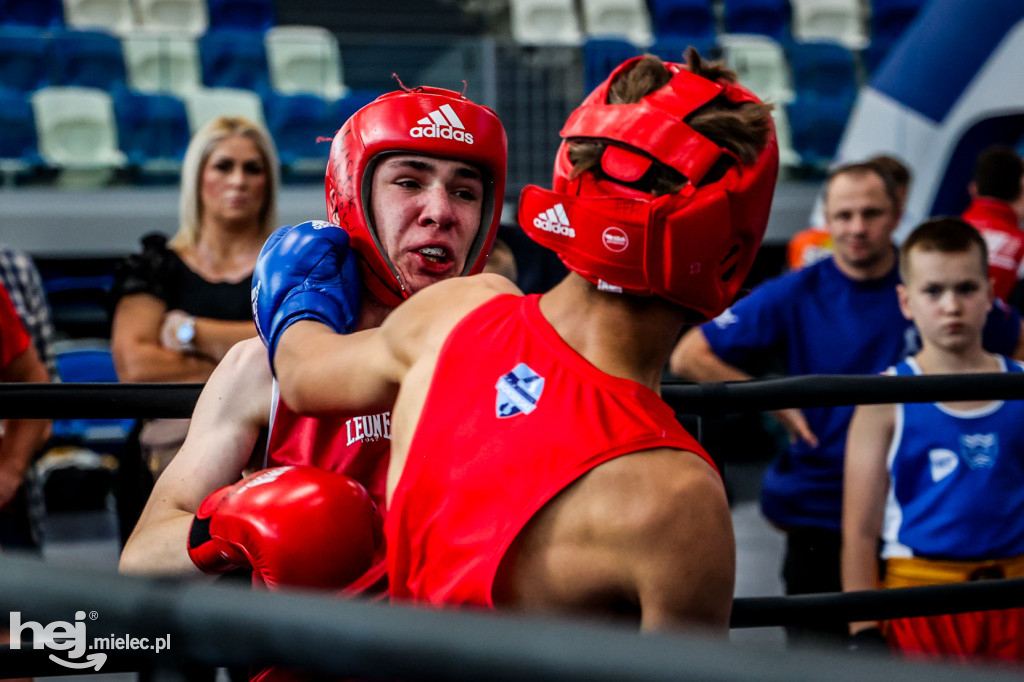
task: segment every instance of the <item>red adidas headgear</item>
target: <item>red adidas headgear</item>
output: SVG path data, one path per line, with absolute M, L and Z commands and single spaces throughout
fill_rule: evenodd
M 472 102 L 457 92 L 430 86 L 385 93 L 350 117 L 334 137 L 328 162 L 325 185 L 328 219 L 346 229 L 350 235 L 352 247 L 359 259 L 363 282 L 374 296 L 387 305 L 394 306 L 410 295 L 380 245 L 369 210 L 373 171 L 382 154 L 409 153 L 455 159 L 476 165 L 482 172 L 485 192 L 480 230 L 471 246 L 462 275 L 476 274 L 482 270 L 494 241 L 500 221 L 506 178 L 507 142 L 503 126 L 492 110 Z
M 715 82 L 689 72 L 683 64 L 664 63 L 673 75 L 667 84 L 632 104 L 607 104 L 610 84 L 642 57 L 626 60 L 572 112 L 560 134 L 563 139 L 555 160 L 553 191 L 527 185 L 520 196 L 519 223 L 531 238 L 556 252 L 567 267 L 605 291 L 659 296 L 691 309 L 705 320 L 715 316 L 731 303 L 751 266 L 766 228 L 778 170 L 778 149 L 773 129 L 768 143 L 753 164 L 742 164 L 731 152 L 693 130 L 685 121 L 686 117 L 718 96 L 733 102 L 760 102 L 747 88 L 725 81 Z M 569 139 L 592 138 L 609 143 L 601 159 L 601 177 L 588 171 L 570 181 Z M 660 196 L 628 186 L 642 178 L 656 160 L 682 173 L 688 183 L 678 192 Z M 733 159 L 723 176 L 705 183 L 701 181 L 723 156 Z

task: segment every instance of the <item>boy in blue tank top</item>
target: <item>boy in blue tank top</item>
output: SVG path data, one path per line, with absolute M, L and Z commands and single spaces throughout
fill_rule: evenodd
M 882 561 L 885 587 L 919 586 L 1024 575 L 1024 401 L 981 401 L 859 406 L 849 428 L 844 479 L 842 573 L 844 591 L 877 589 Z M 902 283 L 897 289 L 901 312 L 919 329 L 923 348 L 886 372 L 895 375 L 1024 372 L 1023 365 L 983 349 L 982 330 L 993 300 L 984 240 L 974 228 L 958 218 L 936 218 L 921 225 L 906 239 L 900 260 Z M 890 647 L 914 655 L 949 655 L 964 659 L 983 657 L 1010 660 L 1024 659 L 1024 608 L 1006 610 L 851 623 L 850 632 L 858 642 L 887 640 Z

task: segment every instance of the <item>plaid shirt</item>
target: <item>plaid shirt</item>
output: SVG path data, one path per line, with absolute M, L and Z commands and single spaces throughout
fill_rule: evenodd
M 57 375 L 53 352 L 53 344 L 55 340 L 55 331 L 50 310 L 40 275 L 30 257 L 24 253 L 5 246 L 0 246 L 0 279 L 7 290 L 17 312 L 24 324 L 42 361 L 48 369 L 51 379 L 56 380 Z

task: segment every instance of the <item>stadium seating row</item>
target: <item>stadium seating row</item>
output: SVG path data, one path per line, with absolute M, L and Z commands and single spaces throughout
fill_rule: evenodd
M 109 91 L 125 87 L 146 92 L 166 92 L 183 96 L 200 87 L 227 87 L 248 89 L 261 92 L 271 90 L 284 94 L 309 93 L 336 100 L 345 94 L 339 47 L 335 36 L 325 29 L 313 26 L 275 26 L 265 32 L 235 29 L 208 32 L 197 38 L 179 34 L 154 34 L 134 32 L 119 38 L 105 31 L 62 29 L 46 30 L 33 27 L 0 26 L 0 87 L 26 93 L 50 85 L 91 87 Z
M 158 63 L 125 80 L 123 65 L 117 78 L 82 78 L 70 86 L 46 86 L 23 93 L 9 90 L 0 97 L 0 170 L 15 174 L 28 175 L 43 167 L 67 169 L 105 169 L 98 179 L 107 180 L 115 169 L 127 168 L 138 181 L 173 177 L 178 170 L 190 135 L 209 118 L 222 113 L 240 114 L 265 123 L 278 142 L 285 177 L 303 178 L 321 171 L 328 149 L 315 138 L 332 134 L 338 123 L 373 96 L 369 92 L 342 97 L 323 97 L 323 88 L 265 88 L 252 81 L 223 81 L 236 87 L 206 87 L 193 69 L 177 68 L 190 77 L 166 78 L 167 65 Z M 775 112 L 784 166 L 822 168 L 832 159 L 859 88 L 854 54 L 836 43 L 790 43 L 784 47 L 765 35 L 721 35 L 717 41 L 698 46 L 705 55 L 722 56 L 756 94 L 777 105 Z M 613 39 L 590 39 L 583 46 L 585 78 L 588 89 L 605 78 L 613 66 L 640 52 L 631 42 Z M 662 39 L 649 48 L 666 59 L 678 60 L 685 45 L 695 41 Z M 91 72 L 95 77 L 99 60 L 90 56 Z M 251 76 L 257 68 L 239 69 Z
M 139 30 L 154 32 L 183 32 L 196 37 L 210 30 L 233 29 L 265 31 L 275 24 L 274 0 L 0 0 L 0 24 L 46 28 L 100 28 L 124 35 Z
M 590 37 L 618 37 L 644 48 L 659 38 L 682 38 L 700 41 L 712 39 L 720 33 L 750 33 L 766 35 L 780 42 L 792 40 L 833 40 L 853 49 L 887 50 L 912 20 L 926 0 L 509 0 L 512 35 L 522 44 L 565 44 L 580 45 Z
M 373 98 L 374 94 L 353 92 L 340 99 L 328 100 L 312 94 L 285 95 L 227 88 L 200 88 L 182 99 L 170 94 L 150 94 L 121 88 L 110 92 L 94 88 L 70 86 L 49 86 L 28 95 L 0 90 L 0 170 L 14 176 L 31 174 L 45 167 L 60 169 L 63 176 L 81 184 L 102 184 L 123 168 L 139 181 L 176 181 L 188 141 L 196 128 L 218 114 L 242 115 L 265 124 L 276 142 L 285 178 L 321 177 L 330 148 L 320 138 L 330 139 L 340 123 Z
M 136 28 L 120 37 L 98 30 L 46 29 L 0 23 L 0 88 L 25 93 L 49 90 L 45 97 L 31 98 L 3 95 L 10 108 L 1 115 L 11 124 L 0 134 L 0 171 L 20 173 L 43 166 L 129 168 L 143 177 L 173 173 L 177 168 L 189 133 L 214 114 L 230 110 L 265 122 L 280 139 L 285 172 L 321 163 L 324 155 L 308 146 L 314 136 L 295 125 L 302 117 L 321 136 L 330 126 L 317 125 L 329 109 L 367 100 L 359 95 L 339 105 L 346 93 L 337 38 L 324 28 L 307 26 L 274 26 L 266 31 L 212 30 L 200 35 L 147 33 Z M 582 45 L 587 90 L 602 80 L 616 63 L 643 50 L 677 61 L 687 44 L 695 44 L 705 56 L 723 56 L 755 93 L 775 103 L 784 166 L 820 168 L 831 160 L 856 96 L 860 61 L 864 56 L 837 43 L 778 41 L 764 33 L 735 34 L 710 31 L 703 36 L 661 35 L 644 45 L 615 36 L 588 38 Z M 100 104 L 92 92 L 79 109 L 108 122 L 91 135 L 92 147 L 74 141 L 74 130 L 95 130 L 95 125 L 70 124 L 65 115 L 48 116 L 57 87 L 62 85 L 64 94 L 83 88 L 106 92 L 111 101 Z M 652 16 L 663 20 L 654 10 L 702 5 L 709 13 L 709 0 L 649 0 Z M 725 10 L 734 12 L 742 1 L 751 12 L 756 0 L 724 0 Z M 623 0 L 604 0 L 579 6 L 585 8 L 624 6 Z M 789 0 L 757 0 L 763 7 L 788 4 Z M 161 122 L 156 127 L 141 124 L 147 117 Z M 71 0 L 66 0 L 65 13 L 70 15 Z M 874 0 L 910 3 L 917 0 Z M 513 13 L 519 0 L 510 0 Z M 549 0 L 522 0 L 539 4 Z

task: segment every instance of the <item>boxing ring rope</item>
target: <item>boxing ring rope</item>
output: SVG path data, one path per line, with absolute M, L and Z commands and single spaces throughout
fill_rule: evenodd
M 795 595 L 783 597 L 735 598 L 730 620 L 730 628 L 744 628 L 786 625 L 805 625 L 819 620 L 824 612 L 833 621 L 887 620 L 893 618 L 934 615 L 1024 607 L 1024 578 L 1015 578 L 931 586 L 838 593 Z
M 20 611 L 41 623 L 71 619 L 74 611 L 97 612 L 87 635 L 125 632 L 137 637 L 169 637 L 170 647 L 161 654 L 163 662 L 189 660 L 218 666 L 278 664 L 323 673 L 372 679 L 451 680 L 641 682 L 694 680 L 732 682 L 743 680 L 794 682 L 820 679 L 825 670 L 831 682 L 877 679 L 931 682 L 943 679 L 972 681 L 1020 679 L 1007 669 L 984 666 L 955 666 L 915 663 L 862 655 L 857 657 L 829 652 L 795 652 L 738 648 L 698 632 L 641 634 L 632 628 L 516 614 L 424 609 L 336 599 L 295 592 L 267 593 L 242 587 L 139 578 L 67 569 L 14 558 L 0 560 L 0 608 Z M 14 664 L 1 670 L 5 675 L 19 672 Z M 141 658 L 157 659 L 157 653 L 139 652 Z M 53 665 L 53 674 L 70 673 Z
M 851 669 L 848 657 L 824 653 L 740 653 L 721 642 L 701 638 L 639 635 L 635 631 L 515 616 L 415 609 L 301 595 L 255 593 L 237 588 L 133 578 L 101 573 L 91 575 L 3 556 L 0 560 L 0 604 L 34 619 L 70 620 L 74 610 L 103 612 L 104 628 L 140 636 L 171 634 L 174 657 L 220 665 L 271 663 L 306 667 L 325 672 L 373 677 L 466 679 L 603 680 L 659 680 L 818 679 L 823 669 L 836 681 L 871 677 L 922 680 L 951 675 L 951 668 L 910 666 L 897 661 L 860 660 Z M 813 376 L 702 384 L 663 383 L 662 397 L 680 413 L 711 416 L 806 405 L 839 405 L 1024 398 L 1024 375 L 1000 373 L 944 376 Z M 730 626 L 736 628 L 788 625 L 818 620 L 826 612 L 830 620 L 868 620 L 1024 606 L 1024 578 L 854 593 L 735 599 Z M 114 418 L 189 417 L 202 387 L 198 384 L 5 384 L 0 387 L 0 414 L 7 418 Z M 0 661 L 24 661 L 22 674 L 2 664 L 5 675 L 38 674 L 38 651 L 0 651 Z M 997 671 L 955 668 L 956 679 L 993 679 Z M 70 674 L 51 665 L 47 674 Z
M 1024 398 L 1024 375 L 1003 373 L 912 376 L 872 376 L 820 375 L 695 384 L 668 382 L 662 383 L 662 397 L 679 413 L 707 415 L 763 411 L 792 407 L 917 402 Z M 0 384 L 0 414 L 5 418 L 122 418 L 189 417 L 202 388 L 202 384 L 145 384 L 76 383 L 72 384 Z

